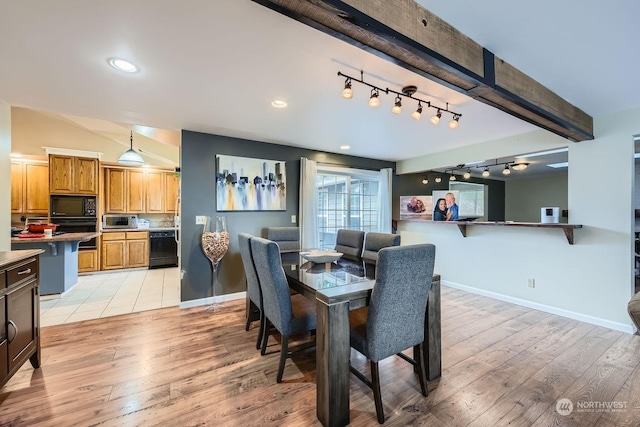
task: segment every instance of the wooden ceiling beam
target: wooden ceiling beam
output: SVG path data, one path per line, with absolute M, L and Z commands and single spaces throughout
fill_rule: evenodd
M 510 114 L 575 142 L 593 139 L 593 118 L 475 42 L 412 0 L 252 0 L 260 4 L 393 62 L 416 73 Z

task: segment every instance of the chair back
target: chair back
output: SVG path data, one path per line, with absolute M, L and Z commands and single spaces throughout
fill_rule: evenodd
M 368 356 L 372 361 L 377 362 L 392 355 L 419 344 L 424 341 L 424 330 L 426 307 L 431 286 L 435 259 L 435 246 L 431 244 L 414 245 L 384 248 L 380 250 L 376 267 L 376 279 L 371 298 L 366 325 Z
M 288 335 L 290 332 L 292 315 L 292 306 L 288 283 L 282 265 L 280 253 L 277 244 L 269 240 L 257 237 L 254 237 L 250 240 L 253 258 L 262 292 L 263 302 L 263 312 L 276 329 L 283 335 Z
M 385 247 L 395 246 L 399 246 L 401 242 L 401 236 L 396 234 L 370 232 L 366 234 L 362 256 L 363 260 L 370 262 L 376 263 L 378 258 L 378 252 Z
M 300 252 L 300 231 L 299 227 L 266 227 L 266 239 L 276 242 L 281 253 L 292 252 Z
M 363 231 L 342 229 L 338 229 L 337 233 L 335 250 L 339 252 L 343 253 L 343 257 L 357 261 L 360 261 L 362 253 L 365 234 Z
M 262 296 L 258 277 L 254 263 L 250 241 L 255 236 L 245 233 L 239 233 L 238 236 L 239 248 L 247 282 L 247 293 L 251 301 L 262 311 Z

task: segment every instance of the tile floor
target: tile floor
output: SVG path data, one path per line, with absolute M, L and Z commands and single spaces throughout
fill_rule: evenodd
M 112 273 L 100 273 L 79 276 L 78 283 L 69 291 L 61 297 L 43 296 L 40 303 L 42 327 L 86 320 L 179 305 L 180 301 L 179 276 L 179 267 L 162 269 L 117 271 Z

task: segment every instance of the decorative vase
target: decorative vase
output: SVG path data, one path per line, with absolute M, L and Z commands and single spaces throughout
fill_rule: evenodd
M 201 244 L 203 252 L 210 261 L 212 265 L 212 296 L 215 296 L 215 292 L 217 277 L 217 271 L 218 265 L 228 250 L 229 246 L 229 236 L 226 225 L 226 216 L 217 216 L 215 217 L 206 217 L 201 238 Z M 215 311 L 217 307 L 216 304 L 212 304 L 207 310 Z

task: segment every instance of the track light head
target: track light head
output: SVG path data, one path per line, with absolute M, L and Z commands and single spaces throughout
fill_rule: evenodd
M 449 178 L 450 181 L 456 181 L 457 179 L 455 175 L 453 174 L 451 174 Z
M 426 177 L 422 179 L 422 184 L 426 184 L 424 185 L 428 184 L 429 180 L 428 182 L 428 177 Z
M 417 110 L 411 114 L 411 117 L 415 119 L 416 120 L 420 120 L 421 118 L 422 111 L 423 109 L 421 103 L 419 102 Z
M 448 123 L 448 127 L 451 129 L 457 129 L 459 125 L 459 120 L 460 116 L 456 115 L 454 115 L 453 119 Z
M 440 109 L 438 109 L 437 112 L 438 113 L 430 118 L 430 122 L 434 125 L 438 125 L 442 114 Z
M 437 183 L 440 183 L 441 181 L 441 177 L 439 175 L 435 178 L 435 182 Z
M 372 89 L 371 92 L 369 103 L 368 105 L 372 108 L 376 108 L 380 106 L 380 104 L 379 93 L 377 89 Z
M 342 93 L 342 97 L 346 99 L 351 99 L 353 96 L 353 92 L 351 86 L 351 80 L 352 79 L 348 78 L 345 81 L 345 85 L 343 90 Z
M 396 96 L 395 100 L 395 104 L 393 108 L 392 106 L 391 112 L 395 114 L 400 114 L 401 112 L 401 100 L 400 96 Z
M 529 163 L 516 163 L 511 165 L 511 169 L 518 171 L 520 171 L 524 170 L 528 167 Z
M 471 175 L 471 171 L 469 168 L 464 174 L 464 176 L 463 174 L 464 179 L 470 179 Z
M 508 175 L 512 172 L 511 171 L 509 168 L 509 164 L 507 164 L 509 163 L 505 164 L 505 167 L 502 172 L 504 175 Z
M 484 177 L 486 177 L 490 176 L 490 172 L 488 167 L 485 167 L 482 173 L 483 178 Z

